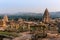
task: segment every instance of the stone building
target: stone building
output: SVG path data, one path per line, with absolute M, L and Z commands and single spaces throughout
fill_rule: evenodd
M 8 16 L 6 15 L 5 14 L 4 18 L 3 18 L 5 22 L 8 22 Z
M 6 22 L 2 19 L 1 21 L 0 19 L 0 30 L 5 30 L 6 26 Z
M 47 8 L 46 8 L 44 13 L 42 21 L 45 23 L 49 23 L 51 19 Z

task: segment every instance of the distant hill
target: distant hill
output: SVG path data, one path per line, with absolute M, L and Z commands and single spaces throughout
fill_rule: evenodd
M 41 20 L 42 19 L 42 15 L 44 14 L 40 13 L 23 13 L 19 12 L 19 13 L 12 15 L 8 15 L 10 19 L 12 18 L 13 19 L 18 18 L 22 18 L 27 20 L 31 20 L 32 18 L 32 20 L 36 19 L 37 20 Z
M 60 18 L 60 12 L 50 12 L 51 17 L 54 18 Z
M 27 16 L 43 16 L 43 13 L 18 13 L 15 15 Z M 50 12 L 51 17 L 54 18 L 60 17 L 60 12 Z
M 19 13 L 11 14 L 0 14 L 1 18 L 0 16 L 1 19 L 4 15 L 8 15 L 9 19 L 16 19 L 20 18 L 27 19 L 35 19 L 33 18 L 38 19 L 40 19 L 38 20 L 42 19 L 43 13 L 37 13 L 25 12 L 17 12 Z M 60 12 L 50 12 L 51 18 L 58 18 L 59 17 L 60 19 Z

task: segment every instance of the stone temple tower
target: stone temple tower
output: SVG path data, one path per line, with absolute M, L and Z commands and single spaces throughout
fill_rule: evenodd
M 44 23 L 49 23 L 51 19 L 47 8 L 46 7 L 43 17 L 43 19 L 42 19 Z
M 5 22 L 8 22 L 8 16 L 6 15 L 5 14 L 4 18 L 3 18 Z

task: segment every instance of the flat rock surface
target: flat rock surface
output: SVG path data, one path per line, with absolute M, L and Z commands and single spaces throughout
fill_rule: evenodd
M 30 40 L 32 36 L 33 35 L 28 33 L 30 32 L 24 32 L 19 34 L 22 35 L 13 39 L 14 40 Z M 40 38 L 37 40 L 60 40 L 60 35 L 57 35 L 57 37 L 53 37 L 43 38 L 42 39 Z M 55 35 L 55 34 L 54 33 L 54 35 Z M 51 35 L 50 34 L 50 36 L 51 36 Z
M 31 36 L 33 35 L 26 33 L 28 32 L 24 32 L 19 34 L 22 36 L 18 37 L 17 37 L 14 39 L 12 40 L 27 40 L 31 39 Z

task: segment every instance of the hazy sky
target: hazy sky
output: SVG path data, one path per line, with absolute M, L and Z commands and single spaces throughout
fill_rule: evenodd
M 49 8 L 48 9 L 50 12 L 55 11 L 60 11 L 60 0 L 0 0 L 0 13 L 11 13 L 24 12 L 41 12 L 39 13 L 44 12 L 45 8 Z

